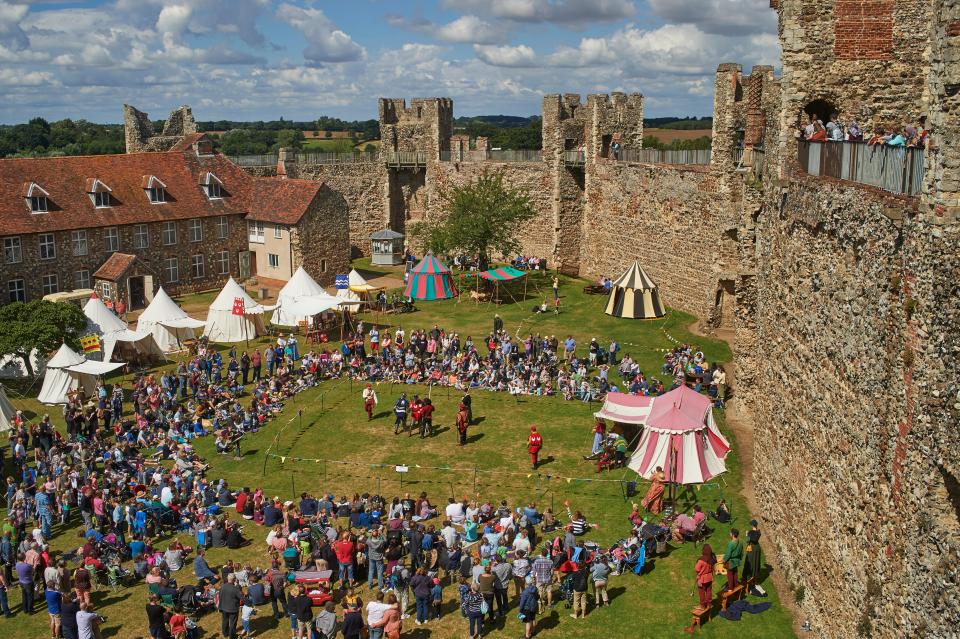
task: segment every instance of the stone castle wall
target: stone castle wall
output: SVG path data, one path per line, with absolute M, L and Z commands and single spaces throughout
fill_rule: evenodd
M 182 106 L 171 112 L 164 125 L 162 132 L 158 136 L 147 113 L 141 111 L 129 105 L 124 105 L 124 125 L 126 152 L 130 153 L 150 151 L 167 151 L 182 140 L 185 136 L 197 133 L 197 128 L 190 106 Z

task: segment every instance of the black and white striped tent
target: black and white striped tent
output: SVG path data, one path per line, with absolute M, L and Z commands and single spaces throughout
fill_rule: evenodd
M 619 278 L 612 285 L 607 305 L 605 310 L 606 314 L 618 317 L 638 319 L 652 319 L 664 316 L 664 308 L 660 300 L 656 284 L 649 277 L 640 266 L 639 261 L 635 261 L 633 265 Z

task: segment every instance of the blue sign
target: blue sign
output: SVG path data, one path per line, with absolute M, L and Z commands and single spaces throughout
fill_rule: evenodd
M 337 274 L 335 277 L 335 288 L 338 290 L 344 290 L 349 288 L 349 276 L 346 274 Z

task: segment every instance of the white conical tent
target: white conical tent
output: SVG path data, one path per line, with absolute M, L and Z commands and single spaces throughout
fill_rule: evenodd
M 657 286 L 649 277 L 641 267 L 639 261 L 635 261 L 612 285 L 605 313 L 617 317 L 640 319 L 652 319 L 661 317 L 665 314 L 664 309 L 659 297 Z
M 262 314 L 269 310 L 274 310 L 275 306 L 265 307 L 256 303 L 236 281 L 231 277 L 208 309 L 208 313 L 204 328 L 204 333 L 211 342 L 238 342 L 265 334 L 265 329 Z M 242 301 L 244 313 L 240 315 L 233 314 L 235 303 L 238 299 Z
M 203 327 L 205 322 L 191 317 L 173 301 L 161 286 L 148 306 L 138 318 L 137 327 L 138 332 L 150 332 L 160 349 L 166 352 L 182 350 L 184 341 L 195 338 L 195 329 Z
M 383 287 L 378 287 L 371 284 L 354 269 L 352 269 L 348 275 L 349 289 L 357 293 L 368 293 L 380 290 Z
M 328 294 L 302 267 L 298 267 L 297 271 L 278 293 L 278 306 L 272 315 L 271 322 L 276 325 L 289 326 L 297 326 L 300 321 L 309 321 L 315 315 L 335 307 L 339 304 L 340 300 Z
M 105 374 L 125 365 L 120 363 L 99 362 L 88 360 L 65 344 L 63 344 L 54 356 L 47 363 L 43 384 L 38 397 L 39 402 L 47 404 L 60 404 L 69 402 L 68 393 L 81 388 L 87 396 L 91 396 L 95 391 L 97 376 Z
M 8 398 L 4 388 L 1 384 L 0 387 L 0 432 L 7 432 L 13 428 L 12 422 L 16 412 Z
M 149 332 L 137 332 L 129 330 L 128 325 L 107 308 L 100 298 L 94 295 L 84 305 L 83 310 L 88 320 L 88 330 L 99 335 L 101 339 L 102 361 L 106 362 L 110 361 L 118 342 L 129 343 L 133 351 L 144 354 L 161 355 L 161 350 Z M 129 358 L 133 353 L 128 349 L 124 356 Z

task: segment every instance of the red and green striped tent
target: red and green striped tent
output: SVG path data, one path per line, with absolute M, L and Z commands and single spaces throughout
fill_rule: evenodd
M 456 297 L 458 293 L 454 285 L 450 270 L 429 252 L 410 272 L 404 295 L 413 299 L 431 301 Z
M 509 266 L 505 266 L 503 267 L 496 267 L 479 273 L 479 277 L 492 281 L 508 281 L 524 277 L 527 273 Z

